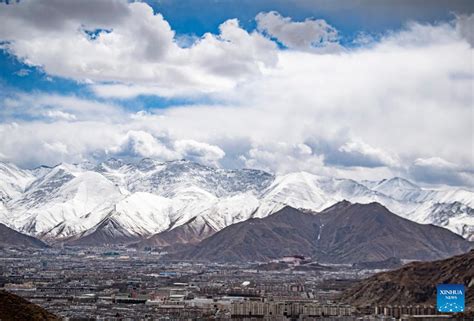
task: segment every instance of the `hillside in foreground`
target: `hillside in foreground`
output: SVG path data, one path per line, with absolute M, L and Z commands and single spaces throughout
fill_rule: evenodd
M 13 320 L 19 320 L 23 321 L 27 320 L 34 321 L 55 321 L 60 319 L 54 315 L 50 313 L 41 307 L 30 302 L 18 296 L 5 291 L 0 291 L 0 320 L 4 321 Z
M 373 276 L 359 282 L 356 285 L 344 292 L 342 299 L 347 302 L 356 306 L 375 305 L 399 305 L 436 304 L 436 284 L 464 284 L 466 288 L 466 309 L 474 310 L 474 249 L 469 252 L 443 260 L 427 262 L 413 262 L 397 270 L 379 273 Z

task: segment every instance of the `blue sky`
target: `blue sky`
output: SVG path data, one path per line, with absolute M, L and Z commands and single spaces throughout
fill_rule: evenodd
M 326 1 L 263 1 L 199 0 L 181 1 L 167 0 L 146 1 L 157 13 L 161 13 L 178 35 L 192 35 L 200 37 L 206 32 L 217 33 L 219 25 L 226 20 L 235 18 L 239 19 L 242 27 L 249 31 L 256 29 L 255 16 L 261 12 L 275 11 L 296 21 L 302 21 L 308 18 L 325 19 L 338 29 L 342 44 L 349 46 L 354 46 L 353 40 L 362 33 L 378 36 L 403 28 L 406 24 L 412 21 L 423 23 L 436 23 L 452 20 L 455 14 L 473 14 L 474 6 L 471 1 L 439 1 L 435 4 L 427 6 L 425 1 L 381 1 L 362 1 L 356 5 L 349 1 L 334 1 L 330 4 Z M 38 68 L 30 66 L 4 50 L 0 50 L 0 81 L 4 94 L 13 91 L 42 91 L 60 93 L 72 93 L 87 97 L 92 95 L 83 84 L 70 79 L 49 75 Z M 193 103 L 192 100 L 157 99 L 157 97 L 139 97 L 137 103 L 145 108 L 150 107 L 161 107 L 186 103 Z M 125 105 L 134 108 L 135 103 L 121 102 Z M 28 71 L 24 76 L 21 71 Z
M 161 1 L 147 1 L 157 12 L 161 12 L 167 19 L 174 30 L 180 33 L 191 33 L 200 36 L 206 32 L 216 32 L 220 23 L 228 19 L 238 18 L 245 29 L 250 30 L 255 28 L 255 16 L 260 12 L 276 11 L 283 15 L 298 21 L 313 17 L 327 20 L 338 29 L 343 37 L 350 41 L 360 32 L 379 33 L 399 29 L 409 21 L 417 21 L 423 23 L 431 23 L 442 21 L 451 20 L 454 13 L 472 14 L 474 7 L 471 1 L 437 1 L 427 5 L 426 1 L 421 0 L 407 1 L 350 1 L 277 1 L 273 0 L 259 1 L 246 0 L 240 1 L 221 0 L 213 1 L 205 0 L 177 1 L 167 0 Z
M 324 175 L 374 179 L 398 175 L 426 184 L 473 185 L 472 51 L 473 1 L 438 1 L 428 4 L 424 1 L 269 1 L 176 1 L 166 0 L 135 3 L 118 0 L 88 1 L 40 1 L 0 2 L 0 16 L 6 27 L 0 31 L 0 133 L 3 137 L 0 147 L 0 159 L 25 167 L 62 162 L 98 161 L 108 157 L 150 157 L 166 160 L 188 158 L 214 166 L 231 167 L 255 167 L 274 172 L 308 171 Z

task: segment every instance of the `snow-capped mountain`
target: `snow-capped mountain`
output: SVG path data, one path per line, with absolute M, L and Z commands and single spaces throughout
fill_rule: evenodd
M 0 201 L 5 202 L 11 201 L 10 200 L 20 196 L 28 185 L 30 185 L 34 181 L 35 177 L 30 171 L 20 169 L 13 164 L 9 163 L 4 163 L 0 162 Z
M 344 199 L 357 203 L 379 202 L 398 215 L 420 223 L 429 223 L 445 227 L 474 241 L 474 192 L 458 189 L 436 190 L 424 189 L 402 178 L 394 178 L 377 182 L 361 181 L 319 176 L 304 172 L 277 176 L 258 170 L 247 169 L 235 170 L 219 169 L 184 160 L 165 162 L 147 159 L 130 164 L 114 158 L 97 165 L 88 164 L 61 164 L 54 167 L 42 167 L 32 170 L 23 170 L 11 164 L 0 163 L 0 222 L 21 232 L 36 236 L 48 241 L 64 240 L 78 244 L 109 243 L 119 240 L 124 242 L 142 239 L 163 232 L 168 232 L 180 226 L 186 226 L 186 236 L 193 231 L 207 231 L 202 235 L 209 235 L 229 225 L 255 217 L 265 217 L 287 206 L 314 211 L 320 211 Z

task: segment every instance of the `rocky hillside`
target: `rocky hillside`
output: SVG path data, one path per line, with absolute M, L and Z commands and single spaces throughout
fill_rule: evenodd
M 43 248 L 48 246 L 41 241 L 35 238 L 18 232 L 10 228 L 5 225 L 0 223 L 0 247 L 26 247 Z
M 25 321 L 25 320 L 32 321 L 55 321 L 60 319 L 39 306 L 32 303 L 16 295 L 0 290 L 0 320 L 8 321 L 12 320 Z
M 469 252 L 443 260 L 427 262 L 414 262 L 394 271 L 380 273 L 361 281 L 347 291 L 343 295 L 343 300 L 356 306 L 375 305 L 403 305 L 426 304 L 435 304 L 436 300 L 436 285 L 445 283 L 462 284 L 466 285 L 466 307 L 474 309 L 474 249 Z
M 288 255 L 302 255 L 322 262 L 335 263 L 347 263 L 381 261 L 391 258 L 423 260 L 430 260 L 442 258 L 468 251 L 471 247 L 470 243 L 458 235 L 448 230 L 431 225 L 422 225 L 397 216 L 378 203 L 364 204 L 353 204 L 343 201 L 321 213 L 306 213 L 288 206 L 274 214 L 261 219 L 252 219 L 229 226 L 193 246 L 189 246 L 184 250 L 170 255 L 175 258 L 226 262 L 247 261 L 264 261 Z

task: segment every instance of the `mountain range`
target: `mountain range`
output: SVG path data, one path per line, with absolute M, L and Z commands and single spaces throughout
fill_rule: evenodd
M 251 219 L 264 218 L 288 206 L 316 213 L 343 200 L 364 204 L 378 202 L 397 215 L 418 223 L 439 225 L 474 241 L 474 192 L 465 189 L 449 188 L 439 190 L 422 188 L 403 178 L 395 178 L 379 181 L 362 181 L 320 176 L 304 172 L 276 175 L 253 169 L 220 169 L 184 160 L 165 162 L 148 159 L 128 163 L 117 159 L 110 159 L 101 163 L 62 164 L 52 167 L 42 166 L 31 170 L 21 169 L 11 163 L 0 163 L 0 222 L 15 230 L 38 238 L 49 243 L 61 242 L 79 245 L 97 245 L 140 242 L 153 246 L 167 246 L 173 243 L 197 243 L 230 225 Z
M 393 258 L 408 260 L 432 260 L 451 256 L 469 251 L 471 244 L 460 236 L 446 229 L 431 225 L 419 224 L 395 215 L 379 203 L 361 204 L 352 204 L 346 201 L 342 201 L 320 213 L 306 213 L 288 206 L 265 218 L 254 218 L 228 226 L 197 244 L 189 246 L 170 254 L 172 259 L 201 260 L 216 262 L 231 262 L 266 261 L 287 256 L 298 255 L 311 258 L 318 262 L 333 263 L 377 262 Z

